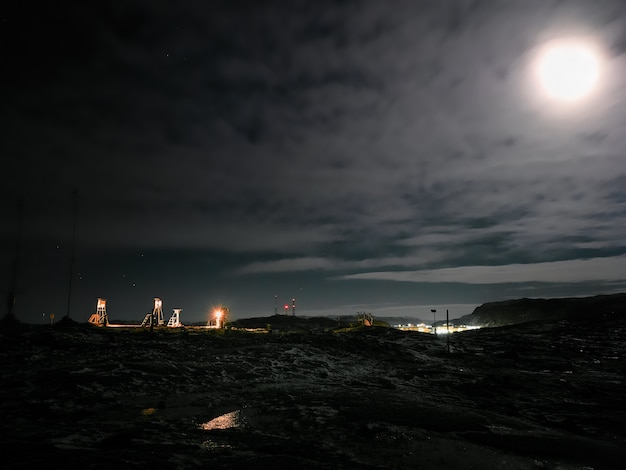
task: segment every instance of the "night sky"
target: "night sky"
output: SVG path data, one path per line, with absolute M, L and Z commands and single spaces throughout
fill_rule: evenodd
M 141 321 L 156 297 L 162 297 L 165 316 L 182 307 L 182 322 L 203 321 L 213 305 L 229 305 L 233 318 L 272 315 L 277 294 L 279 310 L 295 296 L 298 315 L 370 313 L 376 316 L 412 315 L 429 319 L 431 307 L 459 317 L 483 302 L 525 297 L 564 297 L 625 292 L 626 286 L 626 1 L 609 1 L 249 1 L 133 2 L 14 2 L 0 11 L 2 46 L 1 127 L 0 288 L 5 298 L 12 284 L 18 222 L 18 201 L 23 200 L 14 314 L 22 321 L 41 322 L 51 313 L 66 315 L 73 230 L 73 190 L 77 190 L 76 236 L 70 317 L 83 322 L 95 311 L 98 296 L 106 298 L 110 318 Z M 548 94 L 538 81 L 535 64 L 543 46 L 556 38 L 577 38 L 594 47 L 600 66 L 595 88 L 581 99 L 562 101 Z

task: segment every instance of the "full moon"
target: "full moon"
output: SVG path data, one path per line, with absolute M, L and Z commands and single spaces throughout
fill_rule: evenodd
M 590 46 L 580 42 L 559 40 L 547 44 L 540 53 L 537 64 L 537 72 L 539 80 L 544 90 L 550 97 L 564 101 L 575 101 L 583 98 L 593 91 L 599 78 L 600 68 L 599 54 Z

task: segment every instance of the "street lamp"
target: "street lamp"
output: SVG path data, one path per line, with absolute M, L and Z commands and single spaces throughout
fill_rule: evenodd
M 435 326 L 436 320 L 436 309 L 431 309 L 431 311 L 433 314 L 433 323 L 432 327 L 433 331 L 433 334 L 436 334 L 436 330 Z

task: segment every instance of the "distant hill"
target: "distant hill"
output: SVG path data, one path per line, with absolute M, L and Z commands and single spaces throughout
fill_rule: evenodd
M 373 313 L 374 323 L 379 326 L 388 326 L 402 324 L 402 325 L 411 324 L 419 324 L 424 321 L 416 317 L 400 316 L 395 316 L 391 317 L 387 316 L 378 316 Z M 335 316 L 329 315 L 324 318 L 330 318 L 339 324 L 344 326 L 350 324 L 357 323 L 357 315 L 339 315 Z
M 266 328 L 269 323 L 272 330 L 311 330 L 343 328 L 356 325 L 358 321 L 356 315 L 331 316 L 317 317 L 301 316 L 279 315 L 274 315 L 266 317 L 260 317 L 240 319 L 230 322 L 228 322 L 228 326 L 238 328 Z M 394 317 L 394 322 L 388 321 L 391 319 L 384 317 L 378 317 L 374 316 L 374 326 L 381 326 L 386 327 L 395 322 L 400 317 Z M 419 322 L 419 319 L 411 318 L 410 320 Z
M 580 319 L 598 320 L 612 316 L 626 315 L 626 293 L 610 295 L 602 295 L 590 297 L 574 298 L 537 299 L 525 298 L 514 300 L 486 303 L 478 307 L 470 314 L 454 320 L 454 324 L 463 324 L 487 327 L 503 326 L 541 320 Z
M 399 316 L 390 317 L 384 316 L 378 317 L 374 316 L 375 319 L 380 320 L 386 322 L 391 325 L 405 325 L 409 324 L 416 325 L 423 323 L 427 323 L 425 321 L 417 317 Z
M 310 317 L 298 316 L 276 315 L 265 317 L 260 317 L 240 319 L 228 323 L 228 326 L 238 328 L 266 328 L 269 324 L 272 330 L 307 330 L 333 328 L 337 327 L 337 320 L 324 317 Z

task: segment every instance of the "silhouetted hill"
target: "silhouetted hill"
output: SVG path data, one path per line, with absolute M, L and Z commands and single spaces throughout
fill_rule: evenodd
M 302 331 L 309 330 L 321 330 L 343 328 L 358 325 L 358 320 L 356 316 L 322 317 L 293 316 L 285 315 L 272 315 L 274 316 L 239 319 L 228 323 L 228 326 L 238 328 L 266 328 L 269 324 L 271 330 L 298 330 Z M 373 326 L 387 327 L 391 326 L 387 318 L 380 318 L 374 317 L 374 321 Z
M 374 317 L 384 321 L 392 325 L 399 325 L 397 324 L 405 325 L 409 324 L 416 325 L 426 322 L 420 318 L 416 317 L 404 316 L 395 316 L 391 317 Z
M 610 317 L 626 315 L 626 294 L 605 295 L 577 298 L 533 299 L 527 298 L 505 301 L 486 303 L 476 308 L 472 314 L 466 315 L 455 320 L 454 324 L 464 324 L 488 327 L 494 327 L 543 320 L 578 319 L 599 320 Z
M 281 315 L 272 315 L 274 316 L 249 318 L 236 320 L 228 323 L 229 326 L 237 328 L 266 328 L 269 324 L 272 330 L 304 330 L 334 328 L 337 327 L 337 321 L 326 317 L 304 317 Z

